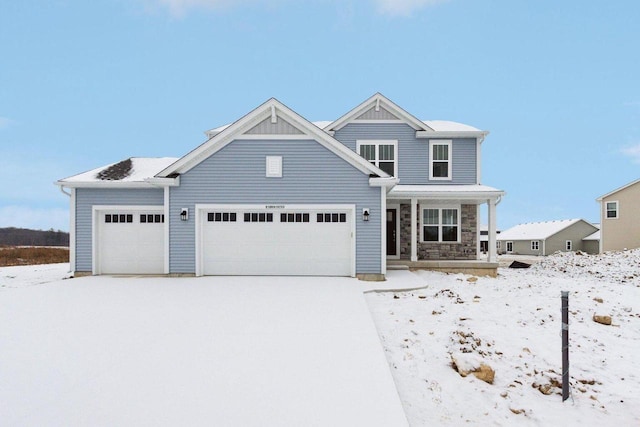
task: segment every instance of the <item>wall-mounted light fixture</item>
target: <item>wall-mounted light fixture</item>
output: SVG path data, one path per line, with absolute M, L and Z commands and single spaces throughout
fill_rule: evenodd
M 182 208 L 180 212 L 180 219 L 183 221 L 187 221 L 188 219 L 189 213 L 189 209 L 187 208 Z
M 370 213 L 370 209 L 368 208 L 363 208 L 362 213 L 363 217 L 363 221 L 369 221 Z

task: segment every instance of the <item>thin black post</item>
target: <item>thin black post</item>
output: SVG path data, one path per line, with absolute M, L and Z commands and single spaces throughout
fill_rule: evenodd
M 561 298 L 562 322 L 562 400 L 563 402 L 569 398 L 569 328 L 568 305 L 568 299 L 569 291 L 561 291 Z

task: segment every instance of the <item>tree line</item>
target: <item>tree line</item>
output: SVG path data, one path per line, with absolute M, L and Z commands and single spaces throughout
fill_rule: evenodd
M 69 246 L 69 233 L 63 231 L 50 229 L 51 230 L 36 230 L 11 227 L 6 228 L 0 228 L 0 245 L 5 246 Z

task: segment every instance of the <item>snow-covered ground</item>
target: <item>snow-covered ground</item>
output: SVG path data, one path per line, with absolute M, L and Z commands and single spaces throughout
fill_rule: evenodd
M 401 274 L 405 282 L 413 274 L 424 288 L 414 291 L 369 293 L 367 298 L 375 319 L 399 393 L 411 425 L 458 425 L 470 423 L 484 425 L 562 425 L 569 426 L 640 425 L 640 249 L 628 252 L 593 255 L 566 253 L 543 258 L 529 269 L 500 269 L 498 278 L 477 278 L 459 274 L 391 272 L 389 282 L 394 283 Z M 561 403 L 561 293 L 569 290 L 570 332 L 570 379 L 572 397 Z M 495 370 L 495 379 L 491 385 L 470 375 L 463 378 L 452 367 L 452 355 L 464 364 L 478 365 L 483 362 Z M 593 314 L 612 316 L 612 325 L 606 326 L 593 321 Z
M 621 253 L 598 255 L 560 254 L 544 258 L 527 270 L 500 269 L 499 278 L 477 278 L 465 275 L 428 272 L 390 271 L 388 282 L 366 283 L 344 278 L 330 299 L 311 285 L 321 278 L 296 278 L 297 295 L 307 295 L 314 304 L 292 308 L 293 299 L 269 300 L 278 312 L 303 313 L 305 317 L 321 316 L 328 309 L 327 335 L 341 330 L 330 307 L 341 304 L 343 286 L 360 292 L 367 287 L 418 289 L 406 291 L 368 292 L 365 297 L 372 314 L 406 415 L 411 425 L 554 425 L 577 426 L 640 425 L 640 272 L 640 249 Z M 224 310 L 207 321 L 208 306 L 193 301 L 205 301 L 215 292 L 198 279 L 153 279 L 128 278 L 119 284 L 110 278 L 88 278 L 59 281 L 67 276 L 68 264 L 0 268 L 1 342 L 5 363 L 0 365 L 0 393 L 23 418 L 19 425 L 42 421 L 41 414 L 72 415 L 73 420 L 95 425 L 126 419 L 139 406 L 151 411 L 145 419 L 159 421 L 162 414 L 180 414 L 176 404 L 193 405 L 188 420 L 207 424 L 206 414 L 195 411 L 206 401 L 202 393 L 218 388 L 202 379 L 217 373 L 221 366 L 212 367 L 206 356 L 210 342 L 196 348 L 187 343 L 191 337 L 197 340 L 199 327 L 212 329 L 236 315 L 240 307 L 251 307 L 250 312 L 264 315 L 264 302 L 281 283 L 274 279 L 251 278 L 255 286 L 233 288 L 236 281 L 224 284 Z M 275 336 L 275 329 L 293 333 L 287 343 L 260 355 L 266 364 L 252 373 L 258 382 L 243 384 L 252 399 L 238 398 L 228 411 L 264 410 L 269 400 L 256 398 L 278 381 L 289 381 L 294 386 L 318 367 L 298 363 L 301 346 L 312 347 L 315 339 L 322 349 L 327 336 L 309 335 L 303 326 L 273 320 L 255 323 L 256 318 L 234 317 L 234 327 L 220 335 L 231 355 L 250 356 L 257 347 L 243 339 L 233 344 L 232 336 L 248 338 L 243 331 L 259 329 L 260 346 Z M 561 364 L 560 292 L 570 291 L 571 398 L 563 403 L 560 396 Z M 470 375 L 463 378 L 452 367 L 452 355 L 460 365 L 476 366 L 484 362 L 496 371 L 492 385 Z M 343 390 L 360 375 L 357 369 L 340 373 L 345 383 L 319 383 L 319 391 Z M 322 393 L 312 397 L 295 392 L 287 397 L 298 416 L 307 399 L 322 399 Z M 280 425 L 285 413 L 276 411 L 262 425 Z M 594 314 L 612 316 L 612 326 L 601 325 L 592 320 Z M 308 414 L 308 425 L 323 425 L 320 414 Z M 285 364 L 297 363 L 293 377 L 283 377 Z M 360 425 L 352 418 L 338 422 L 334 413 L 332 425 Z M 13 355 L 11 377 L 7 382 L 7 354 Z M 109 393 L 120 384 L 129 385 L 121 389 L 122 399 Z M 65 417 L 49 419 L 48 425 L 64 425 Z M 279 369 L 265 362 L 280 354 Z M 165 382 L 153 382 L 154 375 L 164 370 Z M 22 361 L 16 362 L 15 345 L 20 345 Z M 350 404 L 366 405 L 366 397 L 361 396 Z M 366 323 L 354 325 L 355 330 L 368 330 Z M 343 342 L 336 351 L 346 351 L 348 343 Z M 16 326 L 27 332 L 16 336 Z M 59 395 L 51 395 L 57 384 Z

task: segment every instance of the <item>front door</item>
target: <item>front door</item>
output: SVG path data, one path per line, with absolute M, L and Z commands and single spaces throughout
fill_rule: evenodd
M 397 209 L 387 209 L 386 237 L 387 245 L 387 256 L 397 256 L 397 231 L 396 233 L 397 225 Z

